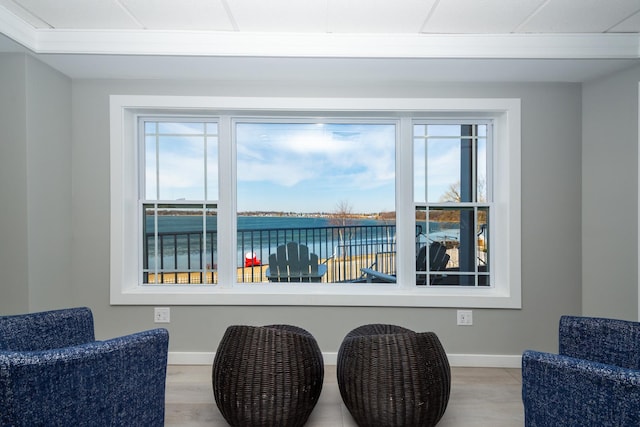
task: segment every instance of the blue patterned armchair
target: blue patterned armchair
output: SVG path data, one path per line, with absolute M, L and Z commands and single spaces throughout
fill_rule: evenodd
M 560 321 L 559 334 L 559 355 L 528 350 L 524 352 L 522 362 L 522 393 L 525 415 L 525 425 L 529 427 L 539 426 L 589 426 L 608 427 L 640 426 L 640 323 L 621 320 L 598 318 L 563 316 Z
M 94 341 L 93 313 L 87 308 L 68 309 L 12 316 L 0 316 L 0 426 L 124 426 L 162 426 L 164 422 L 164 404 L 168 341 L 168 332 L 164 329 L 156 329 L 104 341 Z

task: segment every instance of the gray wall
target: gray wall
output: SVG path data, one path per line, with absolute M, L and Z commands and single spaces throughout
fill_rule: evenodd
M 68 306 L 71 296 L 71 149 L 71 80 L 38 61 L 22 54 L 0 54 L 0 125 L 1 133 L 0 156 L 0 275 L 0 313 L 15 313 Z
M 557 318 L 562 314 L 583 314 L 637 319 L 638 313 L 638 87 L 640 66 L 587 84 L 434 84 L 415 82 L 326 83 L 314 85 L 292 82 L 253 82 L 93 80 L 70 80 L 35 60 L 21 54 L 1 54 L 0 63 L 0 309 L 2 314 L 86 304 L 94 310 L 98 336 L 103 338 L 152 327 L 152 306 L 109 306 L 109 157 L 108 94 L 152 94 L 247 96 L 422 97 L 516 97 L 522 99 L 522 260 L 523 308 L 519 310 L 475 309 L 473 327 L 455 327 L 455 309 L 405 308 L 278 307 L 172 307 L 171 351 L 213 351 L 228 324 L 261 324 L 282 322 L 300 325 L 313 332 L 325 352 L 336 351 L 343 334 L 357 325 L 373 322 L 389 322 L 438 333 L 448 353 L 475 354 L 518 354 L 525 348 L 556 350 Z
M 95 312 L 98 337 L 106 337 L 155 326 L 152 322 L 152 307 L 121 306 L 111 308 L 109 301 L 109 139 L 108 95 L 113 94 L 213 95 L 238 96 L 437 97 L 516 97 L 522 99 L 522 210 L 523 310 L 474 309 L 474 327 L 456 327 L 456 309 L 410 308 L 280 307 L 173 307 L 171 315 L 171 351 L 214 351 L 226 327 L 231 324 L 291 323 L 307 328 L 316 336 L 324 352 L 336 352 L 343 335 L 354 327 L 370 322 L 389 322 L 420 330 L 434 330 L 449 353 L 470 354 L 520 354 L 524 348 L 555 350 L 557 346 L 557 320 L 562 313 L 579 314 L 581 310 L 581 157 L 581 86 L 576 84 L 454 84 L 395 83 L 373 84 L 343 83 L 312 85 L 293 82 L 208 82 L 97 80 L 75 80 L 73 84 L 72 210 L 73 222 L 72 269 L 73 303 L 90 306 Z
M 29 306 L 28 302 L 27 241 L 27 209 L 26 108 L 25 57 L 21 55 L 0 54 L 0 202 L 0 254 L 0 313 L 14 313 L 28 311 Z
M 582 185 L 583 189 L 582 211 L 583 219 L 583 261 L 582 265 L 583 285 L 583 311 L 585 315 L 623 318 L 634 320 L 638 319 L 638 84 L 640 80 L 640 67 L 635 67 L 584 85 L 583 96 L 583 145 L 582 149 L 583 167 Z

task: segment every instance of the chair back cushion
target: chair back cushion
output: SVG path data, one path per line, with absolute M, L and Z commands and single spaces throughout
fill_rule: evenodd
M 37 351 L 61 348 L 88 343 L 94 341 L 94 330 L 93 317 L 90 309 L 84 307 L 9 316 L 0 316 L 0 350 L 23 351 Z
M 25 352 L 0 351 L 0 425 L 17 427 L 38 426 L 128 426 L 162 427 L 164 423 L 165 389 L 168 343 L 168 330 L 158 328 L 121 337 L 74 346 L 49 350 Z
M 624 320 L 588 317 L 562 316 L 560 321 L 559 340 L 559 354 L 616 366 L 629 369 L 640 369 L 640 323 Z

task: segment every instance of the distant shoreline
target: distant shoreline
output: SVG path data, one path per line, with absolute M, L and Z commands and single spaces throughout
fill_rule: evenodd
M 334 213 L 319 212 L 309 213 L 289 212 L 267 211 L 250 211 L 248 212 L 238 212 L 237 216 L 250 217 L 275 217 L 298 218 L 328 218 L 351 219 L 370 219 L 395 220 L 395 212 L 367 213 L 342 213 L 338 214 Z M 181 210 L 159 209 L 156 215 L 163 216 L 202 216 L 201 211 L 193 210 Z M 212 212 L 207 215 L 216 215 Z

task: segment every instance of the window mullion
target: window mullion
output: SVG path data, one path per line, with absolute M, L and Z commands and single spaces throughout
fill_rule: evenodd
M 236 208 L 236 199 L 235 195 L 236 189 L 236 165 L 235 160 L 234 133 L 232 127 L 232 121 L 230 116 L 220 116 L 218 136 L 219 140 L 219 166 L 218 170 L 219 178 L 218 221 L 218 248 L 226 248 L 218 251 L 218 284 L 224 288 L 232 288 L 237 281 L 235 251 L 237 241 L 235 216 Z
M 208 125 L 205 121 L 203 132 L 204 132 L 202 141 L 203 145 L 203 175 L 204 179 L 203 186 L 203 194 L 202 213 L 203 217 L 202 240 L 202 250 L 199 255 L 200 257 L 200 268 L 201 284 L 207 284 L 207 273 L 209 269 L 207 266 L 206 258 L 207 250 L 207 204 L 209 196 L 208 183 Z M 212 283 L 214 283 L 213 276 L 213 271 L 212 274 Z M 215 245 L 212 245 L 211 251 Z
M 159 279 L 159 265 L 160 263 L 158 239 L 159 241 L 158 230 L 158 202 L 160 199 L 160 183 L 159 176 L 160 164 L 159 156 L 160 146 L 158 124 L 156 121 L 154 124 L 154 140 L 155 148 L 154 152 L 155 172 L 154 181 L 155 179 L 155 188 L 156 192 L 153 212 L 154 224 L 154 283 L 162 283 Z M 144 193 L 146 197 L 146 189 L 144 189 Z M 146 221 L 146 217 L 142 219 Z
M 413 175 L 414 164 L 413 159 L 413 139 L 412 120 L 406 116 L 399 120 L 396 147 L 396 212 L 397 256 L 396 260 L 397 278 L 397 286 L 401 289 L 409 290 L 415 288 L 415 232 L 416 226 L 415 219 L 416 211 L 414 202 Z

